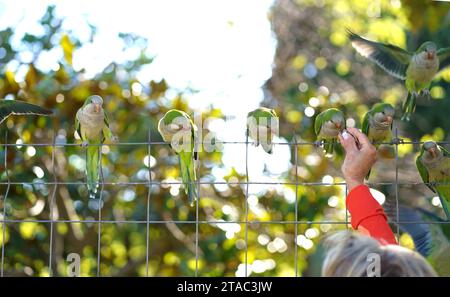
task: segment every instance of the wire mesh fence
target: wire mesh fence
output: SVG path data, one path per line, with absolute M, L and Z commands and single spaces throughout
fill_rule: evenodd
M 54 258 L 55 224 L 61 223 L 82 224 L 96 224 L 97 232 L 96 253 L 97 257 L 97 276 L 101 276 L 100 268 L 102 243 L 101 244 L 102 228 L 105 224 L 145 224 L 145 275 L 150 276 L 150 250 L 152 245 L 150 234 L 152 227 L 170 222 L 179 225 L 190 225 L 195 227 L 195 276 L 199 276 L 199 253 L 200 235 L 199 226 L 203 224 L 211 225 L 218 224 L 244 224 L 245 255 L 244 260 L 245 270 L 244 275 L 248 276 L 248 265 L 249 227 L 253 224 L 285 224 L 294 225 L 294 256 L 293 263 L 295 276 L 299 276 L 298 261 L 298 225 L 318 225 L 322 224 L 343 225 L 349 229 L 350 219 L 346 209 L 345 221 L 333 220 L 299 220 L 299 200 L 298 191 L 299 187 L 324 186 L 343 186 L 347 195 L 348 191 L 346 182 L 305 182 L 300 180 L 299 175 L 295 173 L 295 181 L 270 182 L 252 181 L 249 175 L 249 147 L 252 143 L 247 137 L 246 141 L 224 141 L 223 144 L 240 144 L 245 145 L 245 181 L 237 181 L 232 183 L 244 187 L 245 204 L 244 213 L 244 220 L 215 220 L 201 219 L 199 215 L 199 206 L 202 195 L 201 190 L 201 185 L 219 185 L 230 184 L 225 181 L 209 181 L 201 180 L 199 171 L 201 159 L 198 159 L 197 168 L 197 186 L 199 197 L 195 205 L 195 220 L 155 220 L 151 219 L 152 186 L 171 185 L 182 185 L 182 181 L 157 181 L 152 178 L 151 166 L 148 166 L 148 181 L 113 182 L 104 180 L 103 171 L 103 166 L 100 166 L 100 207 L 98 207 L 97 218 L 88 218 L 77 220 L 56 218 L 54 214 L 58 186 L 67 185 L 82 185 L 86 183 L 79 181 L 63 181 L 58 179 L 58 175 L 55 169 L 55 150 L 61 147 L 80 146 L 80 143 L 56 143 L 55 132 L 52 143 L 8 143 L 8 135 L 6 131 L 2 146 L 4 151 L 4 164 L 6 180 L 0 183 L 6 187 L 3 197 L 2 217 L 0 221 L 2 225 L 2 235 L 0 276 L 6 275 L 4 266 L 6 255 L 6 225 L 29 222 L 50 224 L 48 248 L 49 247 L 47 264 L 50 276 L 54 276 Z M 249 185 L 287 185 L 295 187 L 294 220 L 271 220 L 261 221 L 249 219 Z M 104 187 L 110 185 L 122 187 L 142 185 L 148 188 L 147 192 L 145 212 L 146 220 L 109 220 L 102 217 L 102 203 Z M 8 166 L 8 150 L 18 146 L 27 147 L 27 146 L 51 148 L 51 164 L 53 181 L 11 181 Z M 15 185 L 45 185 L 53 187 L 49 195 L 49 205 L 50 209 L 48 219 L 33 220 L 8 218 L 6 208 L 6 203 L 9 198 L 10 188 Z M 450 224 L 450 221 L 400 221 L 399 212 L 399 186 L 406 185 L 414 186 L 426 184 L 421 182 L 399 182 L 399 145 L 421 145 L 422 141 L 405 141 L 398 137 L 396 129 L 393 141 L 385 144 L 394 146 L 395 152 L 394 164 L 395 168 L 395 180 L 388 182 L 367 183 L 368 186 L 376 186 L 389 185 L 395 187 L 395 201 L 396 219 L 389 222 L 396 225 L 396 235 L 400 235 L 399 223 L 406 224 Z M 274 142 L 273 145 L 288 146 L 293 149 L 293 166 L 299 166 L 299 147 L 305 145 L 318 147 L 319 143 L 298 141 L 295 135 L 290 142 Z M 107 146 L 137 146 L 146 147 L 150 157 L 153 145 L 170 145 L 170 143 L 159 141 L 154 141 L 149 129 L 147 141 L 137 142 L 122 142 L 108 143 Z M 88 144 L 101 148 L 104 144 Z M 448 145 L 450 142 L 438 142 L 442 145 Z

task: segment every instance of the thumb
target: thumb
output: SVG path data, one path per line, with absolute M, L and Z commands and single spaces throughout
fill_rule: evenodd
M 343 130 L 339 136 L 338 135 L 341 144 L 344 148 L 346 152 L 357 150 L 357 147 L 354 138 L 345 130 Z

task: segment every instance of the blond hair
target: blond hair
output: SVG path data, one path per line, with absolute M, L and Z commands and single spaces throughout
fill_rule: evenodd
M 332 234 L 325 239 L 326 252 L 322 270 L 322 276 L 346 277 L 344 276 L 358 277 L 371 276 L 369 270 L 369 266 L 374 255 L 379 258 L 379 276 L 388 277 L 396 277 L 403 276 L 407 277 L 432 276 L 437 276 L 436 272 L 420 254 L 400 246 L 394 245 L 382 245 L 376 240 L 360 233 L 348 231 L 341 231 Z

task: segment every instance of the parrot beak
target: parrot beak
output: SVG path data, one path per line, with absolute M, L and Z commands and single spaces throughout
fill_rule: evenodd
M 181 127 L 179 125 L 171 123 L 170 125 L 169 123 L 169 129 L 173 130 L 171 131 L 176 131 L 180 130 Z
M 340 123 L 335 123 L 335 125 L 338 130 L 342 130 L 342 124 Z
M 429 153 L 431 154 L 433 158 L 436 158 L 437 156 L 437 152 L 435 147 L 429 149 Z
M 94 104 L 94 110 L 96 113 L 100 112 L 101 107 L 100 104 Z
M 386 118 L 386 122 L 390 124 L 391 122 L 392 124 L 393 118 L 392 116 L 391 116 L 387 116 Z
M 427 59 L 429 60 L 433 60 L 435 56 L 435 52 L 434 51 L 431 51 L 427 52 Z

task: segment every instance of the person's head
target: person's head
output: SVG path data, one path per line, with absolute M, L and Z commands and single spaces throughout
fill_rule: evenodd
M 420 254 L 403 247 L 395 245 L 381 245 L 379 242 L 372 238 L 357 232 L 347 231 L 341 231 L 332 234 L 326 238 L 324 243 L 326 248 L 325 257 L 322 269 L 322 276 L 331 277 L 358 277 L 373 276 L 374 269 L 379 269 L 379 276 L 384 277 L 409 277 L 432 276 L 437 276 L 436 272 Z M 378 268 L 373 263 L 378 260 Z

